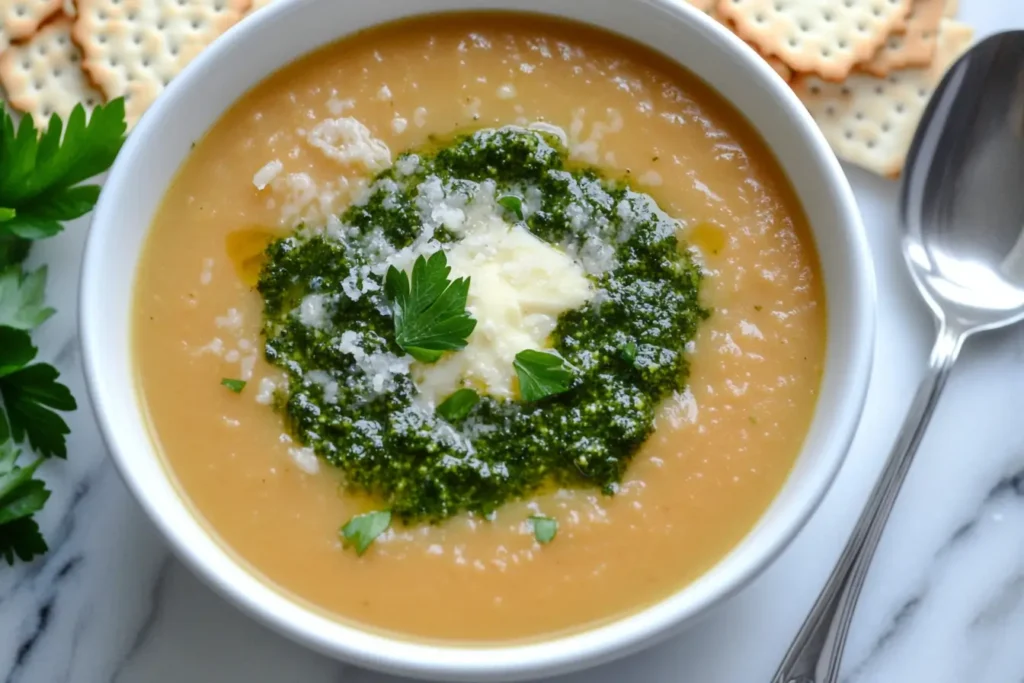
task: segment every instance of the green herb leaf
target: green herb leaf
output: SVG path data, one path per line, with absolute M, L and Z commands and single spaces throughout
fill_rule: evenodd
M 19 219 L 28 205 L 39 211 L 47 202 L 38 200 L 49 199 L 64 206 L 60 213 L 80 211 L 82 204 L 91 196 L 94 202 L 97 190 L 90 190 L 68 195 L 66 190 L 108 169 L 123 144 L 126 128 L 123 99 L 118 98 L 106 105 L 96 107 L 87 121 L 84 108 L 78 104 L 69 115 L 66 129 L 57 115 L 52 116 L 46 131 L 39 137 L 30 117 L 23 117 L 16 130 L 12 118 L 5 112 L 0 112 L 0 206 L 16 208 Z M 49 209 L 51 216 L 57 212 Z
M 0 443 L 0 554 L 9 564 L 13 564 L 15 557 L 26 561 L 46 551 L 47 547 L 36 524 L 31 516 L 43 507 L 50 494 L 42 481 L 34 479 L 33 475 L 43 459 L 39 458 L 27 467 L 18 467 L 16 463 L 20 453 L 11 442 Z
M 557 534 L 558 526 L 557 520 L 549 517 L 538 515 L 528 517 L 532 524 L 535 538 L 540 544 L 546 544 L 552 541 Z
M 55 311 L 44 305 L 45 287 L 47 271 L 45 266 L 31 273 L 22 274 L 20 267 L 12 266 L 0 271 L 0 325 L 22 330 L 30 330 L 36 327 L 53 315 Z
M 48 547 L 40 532 L 38 525 L 33 518 L 21 518 L 10 523 L 0 526 L 0 554 L 10 566 L 14 564 L 15 557 L 22 561 L 29 561 L 47 551 Z
M 635 342 L 631 341 L 623 345 L 621 349 L 622 357 L 626 362 L 631 364 L 635 363 L 637 356 L 637 346 Z
M 375 539 L 390 526 L 392 512 L 388 510 L 365 513 L 354 517 L 341 528 L 341 534 L 343 538 L 343 546 L 354 545 L 357 555 L 362 556 Z
M 422 255 L 414 263 L 411 280 L 405 272 L 390 266 L 385 279 L 385 294 L 390 300 L 395 323 L 396 341 L 401 348 L 416 359 L 426 363 L 436 362 L 445 351 L 463 349 L 466 345 L 468 337 L 476 326 L 476 320 L 469 315 L 466 308 L 470 279 L 463 277 L 450 282 L 448 276 L 451 271 L 443 251 L 437 251 L 426 260 Z
M 16 216 L 16 210 L 9 208 L 0 207 L 0 222 L 8 221 L 12 219 Z
M 452 422 L 458 421 L 466 417 L 479 400 L 479 396 L 477 392 L 469 388 L 462 388 L 450 395 L 447 399 L 437 406 L 436 412 L 447 421 Z
M 522 209 L 522 201 L 520 197 L 513 195 L 505 195 L 497 198 L 497 203 L 509 211 L 515 214 L 519 220 L 523 220 L 524 215 Z
M 574 374 L 561 357 L 552 353 L 533 350 L 525 350 L 517 353 L 513 364 L 519 380 L 520 395 L 524 401 L 531 402 L 562 393 L 570 388 Z
M 241 392 L 247 384 L 247 382 L 243 380 L 227 378 L 222 378 L 221 384 L 236 394 Z
M 26 439 L 33 449 L 41 456 L 66 457 L 66 436 L 69 432 L 67 425 L 55 411 L 76 410 L 76 402 L 67 387 L 57 381 L 60 373 L 50 365 L 41 363 L 29 364 L 37 354 L 27 332 L 9 327 L 0 327 L 0 395 L 3 407 L 0 411 L 0 442 L 9 438 L 18 443 Z

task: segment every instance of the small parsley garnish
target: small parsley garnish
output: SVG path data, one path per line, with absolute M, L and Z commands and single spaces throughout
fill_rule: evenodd
M 497 203 L 499 204 L 507 210 L 515 214 L 519 220 L 523 220 L 524 216 L 522 209 L 522 202 L 521 198 L 515 195 L 505 195 L 497 198 Z
M 755 311 L 761 312 L 760 311 L 762 310 L 762 306 L 760 305 L 755 305 L 754 307 Z
M 394 319 L 397 344 L 413 358 L 426 363 L 436 362 L 445 351 L 462 349 L 466 346 L 468 337 L 476 326 L 476 320 L 469 315 L 466 309 L 470 278 L 448 279 L 451 269 L 448 265 L 444 252 L 439 250 L 426 259 L 422 256 L 417 258 L 413 267 L 411 280 L 406 273 L 391 266 L 386 274 L 385 293 L 390 300 Z
M 561 356 L 550 353 L 528 349 L 517 353 L 513 364 L 518 377 L 521 398 L 525 401 L 530 402 L 565 392 L 569 389 L 573 379 L 573 374 Z
M 23 272 L 19 266 L 15 265 L 0 271 L 0 325 L 28 331 L 41 324 L 55 313 L 53 309 L 45 306 L 44 301 L 47 270 L 44 266 L 32 272 Z
M 478 402 L 480 397 L 475 390 L 468 388 L 462 388 L 452 394 L 436 408 L 436 412 L 447 421 L 452 422 L 458 421 L 466 417 L 472 409 Z
M 55 313 L 45 305 L 46 268 L 27 272 L 22 265 L 34 240 L 53 236 L 62 230 L 62 223 L 89 213 L 99 195 L 99 186 L 81 184 L 108 169 L 123 144 L 126 128 L 123 99 L 117 99 L 104 106 L 97 106 L 88 118 L 81 104 L 72 109 L 65 128 L 59 116 L 52 116 L 45 131 L 37 131 L 30 116 L 23 116 L 18 126 L 0 105 L 0 554 L 10 565 L 17 559 L 28 561 L 48 548 L 33 517 L 50 496 L 43 482 L 32 477 L 43 460 L 50 457 L 66 458 L 68 426 L 58 412 L 76 410 L 76 402 L 67 387 L 57 381 L 60 373 L 50 364 L 34 362 L 37 352 L 29 333 Z M 38 456 L 28 466 L 18 467 L 19 443 L 26 443 Z
M 222 378 L 220 384 L 236 394 L 241 392 L 247 384 L 247 382 L 243 380 L 227 378 Z
M 535 539 L 541 544 L 546 544 L 550 542 L 555 538 L 558 528 L 558 524 L 556 520 L 552 518 L 540 515 L 535 515 L 528 517 L 532 524 Z
M 351 545 L 355 547 L 357 555 L 362 556 L 375 539 L 390 526 L 391 513 L 388 509 L 381 511 L 374 511 L 353 517 L 341 528 L 340 533 L 343 539 L 343 544 L 346 548 Z
M 622 358 L 628 363 L 632 364 L 635 363 L 637 356 L 637 346 L 635 342 L 631 341 L 624 344 L 621 348 Z

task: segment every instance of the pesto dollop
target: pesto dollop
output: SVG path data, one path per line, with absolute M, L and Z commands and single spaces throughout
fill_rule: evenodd
M 375 177 L 367 197 L 324 226 L 308 226 L 270 245 L 257 288 L 264 299 L 265 357 L 288 375 L 288 387 L 279 393 L 277 408 L 284 413 L 296 439 L 343 472 L 346 485 L 379 497 L 399 520 L 437 522 L 463 511 L 489 513 L 504 503 L 545 486 L 594 487 L 613 494 L 632 456 L 653 430 L 656 406 L 672 393 L 684 389 L 687 372 L 686 347 L 708 312 L 699 304 L 700 272 L 676 236 L 678 226 L 649 196 L 602 176 L 597 169 L 569 166 L 567 152 L 556 137 L 536 131 L 510 127 L 477 131 L 440 147 L 400 156 L 393 167 Z M 400 255 L 448 248 L 459 236 L 451 227 L 451 213 L 483 200 L 494 204 L 508 223 L 523 225 L 534 235 L 574 256 L 589 276 L 597 294 L 584 306 L 561 314 L 549 344 L 574 371 L 569 391 L 531 403 L 485 396 L 450 421 L 418 401 L 408 356 L 397 346 L 392 312 L 383 290 L 386 270 Z

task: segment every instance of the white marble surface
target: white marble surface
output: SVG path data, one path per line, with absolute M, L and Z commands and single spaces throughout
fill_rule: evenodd
M 87 219 L 36 250 L 33 260 L 51 264 L 50 298 L 60 312 L 39 334 L 43 357 L 54 359 L 83 406 L 73 415 L 69 462 L 49 462 L 42 471 L 55 493 L 40 520 L 53 550 L 41 562 L 0 571 L 0 672 L 7 683 L 256 683 L 284 681 L 366 683 L 395 683 L 396 679 L 358 670 L 315 655 L 255 624 L 203 585 L 175 559 L 127 492 L 107 458 L 85 398 L 75 326 L 75 292 Z M 844 667 L 844 683 L 1018 683 L 1024 678 L 1024 451 L 1020 396 L 1024 381 L 1024 328 L 1019 327 L 970 341 L 951 380 L 884 537 L 856 617 Z M 894 184 L 849 168 L 875 255 L 881 298 L 877 356 L 865 415 L 848 462 L 819 511 L 786 553 L 752 585 L 681 637 L 620 662 L 559 679 L 559 683 L 766 682 L 833 564 L 890 446 L 924 365 L 932 335 L 932 322 L 911 288 L 898 251 Z M 965 0 L 960 14 L 984 35 L 1009 27 L 1024 28 L 1024 0 Z

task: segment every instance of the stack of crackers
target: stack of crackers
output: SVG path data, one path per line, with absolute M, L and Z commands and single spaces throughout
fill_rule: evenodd
M 955 20 L 957 0 L 690 0 L 691 4 L 712 16 L 748 43 L 787 81 L 817 122 L 838 157 L 886 177 L 899 176 L 916 129 L 930 97 L 947 70 L 972 43 L 973 29 Z
M 16 110 L 32 116 L 38 127 L 45 126 L 53 112 L 65 118 L 77 103 L 87 106 L 124 96 L 129 127 L 134 124 L 163 89 L 198 53 L 244 17 L 266 5 L 270 0 L 0 0 L 0 82 L 9 102 Z
M 912 137 L 930 96 L 947 69 L 970 44 L 974 31 L 953 19 L 957 0 L 688 0 L 744 39 L 788 82 L 812 114 L 840 158 L 891 178 L 900 174 Z M 116 97 L 124 97 L 130 127 L 140 117 L 168 83 L 199 52 L 245 16 L 265 6 L 270 0 L 0 0 L 0 82 L 11 105 L 44 126 L 53 112 L 65 117 L 78 102 L 88 107 Z

